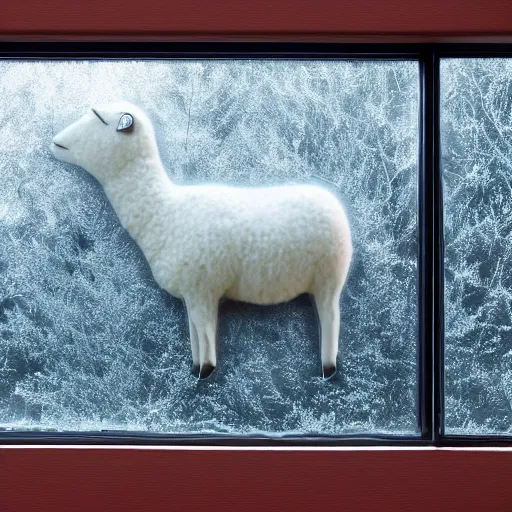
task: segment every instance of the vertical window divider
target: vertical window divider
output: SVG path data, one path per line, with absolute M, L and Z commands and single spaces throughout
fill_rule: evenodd
M 440 79 L 440 59 L 437 47 L 432 50 L 432 84 L 433 96 L 431 100 L 431 107 L 433 111 L 432 128 L 432 161 L 431 165 L 433 186 L 433 260 L 433 371 L 433 380 L 434 415 L 433 428 L 434 440 L 437 445 L 441 444 L 444 433 L 444 308 L 444 208 L 443 181 L 441 163 Z
M 443 296 L 444 285 L 443 254 L 443 209 L 442 180 L 440 164 L 440 113 L 439 102 L 440 94 L 439 65 L 440 61 L 438 51 L 434 45 L 426 45 L 420 55 L 421 107 L 420 118 L 418 211 L 418 234 L 419 252 L 418 295 L 419 317 L 418 327 L 419 351 L 419 425 L 422 436 L 436 445 L 440 445 L 444 427 L 443 398 L 443 331 L 444 327 Z

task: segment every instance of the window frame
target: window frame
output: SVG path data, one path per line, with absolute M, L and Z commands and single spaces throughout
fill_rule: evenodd
M 438 244 L 442 250 L 438 257 L 436 273 L 439 284 L 437 319 L 439 332 L 434 343 L 434 394 L 436 412 L 435 425 L 435 446 L 444 447 L 512 447 L 512 435 L 502 434 L 481 434 L 477 435 L 451 434 L 445 434 L 445 403 L 444 399 L 445 367 L 444 351 L 445 347 L 444 328 L 444 249 L 443 194 L 440 129 L 440 110 L 436 115 L 436 125 L 435 130 L 437 141 L 434 148 L 435 160 L 439 175 L 436 181 L 440 190 L 435 197 L 438 201 L 439 208 L 437 214 L 439 223 Z M 489 44 L 477 43 L 466 43 L 464 44 L 450 44 L 434 45 L 434 52 L 437 62 L 436 66 L 437 74 L 435 88 L 437 92 L 437 105 L 439 105 L 440 89 L 440 59 L 445 58 L 512 58 L 512 44 L 493 43 Z
M 417 225 L 418 247 L 417 288 L 418 319 L 417 334 L 417 409 L 418 435 L 372 434 L 283 436 L 204 434 L 176 435 L 119 431 L 79 432 L 58 432 L 0 431 L 0 444 L 19 445 L 104 445 L 217 446 L 289 446 L 293 447 L 376 446 L 512 446 L 512 435 L 446 435 L 444 431 L 444 264 L 443 197 L 440 137 L 440 64 L 441 58 L 512 57 L 512 44 L 492 43 L 397 44 L 357 43 L 221 42 L 8 42 L 0 43 L 0 59 L 32 60 L 129 59 L 236 59 L 381 60 L 405 60 L 418 62 L 419 70 L 418 180 L 417 197 Z

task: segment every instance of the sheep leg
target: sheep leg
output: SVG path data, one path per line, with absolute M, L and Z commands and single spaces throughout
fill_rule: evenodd
M 340 290 L 333 294 L 325 294 L 325 292 L 314 295 L 317 310 L 320 323 L 321 339 L 321 357 L 323 378 L 328 379 L 336 373 L 336 362 L 338 349 L 340 322 L 340 315 L 339 304 Z
M 191 318 L 190 314 L 188 314 L 189 326 L 190 340 L 191 344 L 192 360 L 193 364 L 192 365 L 192 374 L 197 377 L 199 377 L 200 370 L 199 349 L 199 343 L 197 330 Z
M 217 323 L 218 321 L 218 301 L 191 307 L 189 311 L 190 316 L 197 333 L 199 362 L 199 379 L 206 379 L 215 369 L 217 363 L 216 350 Z

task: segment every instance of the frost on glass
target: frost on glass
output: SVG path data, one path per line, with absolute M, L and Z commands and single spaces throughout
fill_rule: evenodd
M 411 62 L 308 62 L 251 61 L 5 62 L 0 62 L 0 424 L 4 427 L 93 430 L 113 428 L 169 432 L 283 433 L 416 432 L 416 209 L 418 94 L 418 64 Z M 321 380 L 316 317 L 307 296 L 269 308 L 226 301 L 220 310 L 219 365 L 210 379 L 199 382 L 190 374 L 191 356 L 184 305 L 157 287 L 140 250 L 124 231 L 98 183 L 82 169 L 55 161 L 48 150 L 52 136 L 82 115 L 89 106 L 123 99 L 139 104 L 154 122 L 161 156 L 171 178 L 178 184 L 213 183 L 250 186 L 315 182 L 331 189 L 342 198 L 352 224 L 354 259 L 341 301 L 340 376 L 330 383 Z
M 512 142 L 512 59 L 472 59 L 468 60 L 444 60 L 441 66 L 442 118 L 442 143 L 445 207 L 445 247 L 446 397 L 446 430 L 451 433 L 479 434 L 512 432 Z

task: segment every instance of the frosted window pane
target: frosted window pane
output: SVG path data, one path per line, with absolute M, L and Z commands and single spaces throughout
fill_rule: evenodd
M 30 62 L 0 61 L 0 365 L 0 423 L 3 427 L 90 430 L 113 428 L 162 432 L 297 433 L 412 433 L 417 431 L 416 308 L 417 241 L 416 237 L 419 65 L 415 62 L 158 61 L 78 62 Z M 179 184 L 206 182 L 248 186 L 318 182 L 340 194 L 352 224 L 354 259 L 341 301 L 340 376 L 329 384 L 321 380 L 316 317 L 307 296 L 272 308 L 226 302 L 220 312 L 219 365 L 209 381 L 199 382 L 190 374 L 191 358 L 185 309 L 180 301 L 159 290 L 139 249 L 122 228 L 100 186 L 82 169 L 55 161 L 47 150 L 53 135 L 81 116 L 90 105 L 123 99 L 139 104 L 154 122 L 161 156 L 171 178 Z
M 512 429 L 512 334 L 511 330 L 512 276 L 512 59 L 442 60 L 441 67 L 442 121 L 442 143 L 445 204 L 445 242 L 446 386 L 446 429 L 448 433 L 475 434 L 510 433 Z

